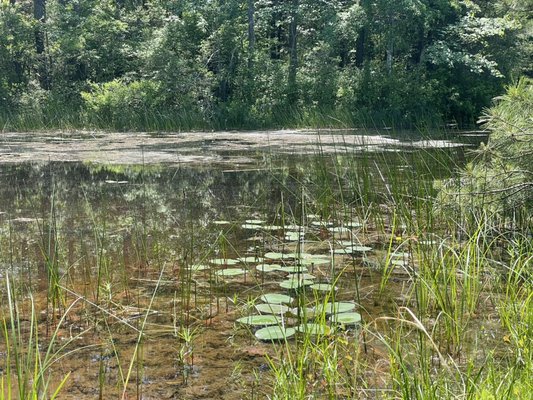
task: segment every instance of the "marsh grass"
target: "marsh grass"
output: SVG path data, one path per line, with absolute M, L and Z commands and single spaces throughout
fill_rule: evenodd
M 0 396 L 1 400 L 22 399 L 55 399 L 69 378 L 70 373 L 65 374 L 59 381 L 55 388 L 52 385 L 53 365 L 63 357 L 71 352 L 67 352 L 68 347 L 76 338 L 63 343 L 59 342 L 58 334 L 69 313 L 76 306 L 76 300 L 67 308 L 57 322 L 56 328 L 49 337 L 42 337 L 38 321 L 38 316 L 33 298 L 30 293 L 27 301 L 23 301 L 19 292 L 19 288 L 14 287 L 11 276 L 6 273 L 5 282 L 5 289 L 7 296 L 7 304 L 2 304 L 2 336 L 4 340 L 4 354 L 5 354 L 0 382 L 1 389 Z M 25 310 L 26 306 L 30 310 Z
M 434 180 L 453 175 L 453 170 L 459 167 L 446 152 L 435 152 L 417 160 L 400 155 L 399 160 L 411 166 L 406 172 L 384 158 L 378 163 L 354 153 L 347 162 L 344 152 L 327 157 L 318 147 L 313 168 L 315 190 L 308 190 L 310 201 L 325 219 L 339 214 L 339 209 L 357 216 L 365 223 L 357 235 L 370 231 L 383 239 L 384 259 L 378 299 L 387 300 L 397 266 L 392 264 L 394 252 L 401 248 L 408 251 L 407 263 L 401 266 L 406 275 L 401 301 L 395 300 L 389 315 L 372 317 L 362 328 L 371 349 L 385 351 L 388 368 L 375 371 L 388 383 L 375 390 L 384 398 L 425 399 L 460 398 L 471 399 L 528 398 L 532 385 L 532 339 L 531 322 L 533 297 L 531 268 L 533 259 L 530 236 L 521 233 L 517 218 L 503 223 L 499 217 L 487 214 L 442 215 L 435 201 Z M 303 336 L 290 357 L 285 354 L 269 361 L 275 378 L 272 399 L 300 398 L 355 398 L 366 397 L 372 384 L 361 375 L 355 380 L 350 372 L 337 369 L 334 374 L 328 366 L 341 364 L 338 353 L 339 339 L 331 336 L 323 343 Z M 351 368 L 356 371 L 372 368 L 368 358 L 362 357 L 362 342 L 343 355 L 353 360 Z M 500 234 L 502 225 L 512 227 L 511 234 Z M 493 329 L 493 317 L 500 321 L 500 326 Z M 317 391 L 320 381 L 325 392 Z M 322 361 L 313 363 L 314 356 Z M 325 166 L 332 161 L 333 167 Z

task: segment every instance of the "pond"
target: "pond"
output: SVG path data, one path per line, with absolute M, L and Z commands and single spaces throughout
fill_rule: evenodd
M 307 370 L 309 390 L 319 398 L 356 396 L 348 390 L 356 387 L 359 397 L 373 397 L 376 391 L 390 391 L 387 347 L 361 325 L 374 324 L 396 314 L 401 306 L 416 306 L 420 299 L 412 294 L 412 283 L 422 258 L 432 256 L 425 249 L 444 234 L 429 214 L 434 180 L 447 178 L 468 159 L 468 150 L 483 137 L 459 134 L 438 140 L 425 140 L 414 134 L 393 135 L 381 132 L 280 131 L 276 132 L 149 134 L 70 132 L 2 134 L 0 144 L 0 265 L 2 308 L 8 330 L 18 331 L 21 352 L 29 355 L 37 333 L 42 352 L 50 349 L 42 378 L 51 394 L 68 374 L 59 398 L 225 399 L 266 398 L 281 375 L 284 357 L 301 352 L 305 346 L 320 346 L 321 341 L 339 343 L 335 362 L 345 381 L 333 389 L 328 380 Z M 461 347 L 452 340 L 438 349 L 458 353 Z M 0 341 L 1 351 L 7 354 L 6 341 Z M 485 332 L 496 329 L 485 323 Z M 17 304 L 17 314 L 10 313 Z

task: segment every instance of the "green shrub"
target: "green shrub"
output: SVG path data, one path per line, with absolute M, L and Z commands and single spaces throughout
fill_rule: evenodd
M 98 126 L 112 126 L 116 128 L 122 129 L 135 126 L 137 122 L 142 126 L 146 125 L 146 121 L 158 113 L 158 109 L 162 106 L 162 100 L 160 96 L 160 89 L 157 82 L 144 80 L 130 82 L 128 83 L 121 80 L 114 80 L 101 84 L 93 84 L 91 92 L 82 92 L 82 97 L 85 103 L 87 115 L 89 122 Z

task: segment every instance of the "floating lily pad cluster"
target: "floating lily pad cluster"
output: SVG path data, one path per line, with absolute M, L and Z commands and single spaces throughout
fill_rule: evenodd
M 319 303 L 313 307 L 298 307 L 292 308 L 288 306 L 296 300 L 288 295 L 277 293 L 269 293 L 258 297 L 263 303 L 256 304 L 255 309 L 261 314 L 242 317 L 236 320 L 239 323 L 260 329 L 255 332 L 256 339 L 267 341 L 272 341 L 288 339 L 298 333 L 306 335 L 317 336 L 329 335 L 333 327 L 344 327 L 355 326 L 361 323 L 361 315 L 353 310 L 357 307 L 353 302 L 337 302 Z M 322 315 L 328 318 L 329 324 L 325 323 Z
M 332 238 L 337 238 L 326 254 L 314 254 L 301 251 L 269 251 L 236 258 L 217 258 L 210 260 L 211 264 L 220 268 L 215 273 L 219 278 L 229 279 L 244 274 L 251 269 L 262 281 L 267 278 L 270 286 L 279 278 L 280 293 L 266 293 L 258 297 L 254 306 L 254 315 L 240 317 L 236 322 L 256 329 L 255 336 L 260 340 L 272 341 L 285 339 L 300 334 L 317 336 L 330 334 L 333 327 L 352 326 L 361 323 L 361 315 L 355 311 L 356 305 L 352 302 L 325 302 L 325 298 L 335 298 L 339 289 L 332 280 L 336 277 L 327 275 L 333 270 L 335 256 L 362 256 L 372 251 L 371 247 L 363 245 L 352 236 L 353 230 L 361 227 L 355 220 L 340 226 L 325 221 L 319 221 L 308 216 L 309 224 L 305 227 L 298 225 L 268 225 L 263 219 L 253 218 L 245 220 L 240 226 L 243 230 L 268 231 L 269 235 L 287 243 L 287 249 L 294 248 L 298 242 L 304 242 L 307 233 L 314 233 L 317 238 L 325 229 Z M 316 268 L 322 279 L 318 279 L 315 273 Z M 192 269 L 202 271 L 204 266 Z

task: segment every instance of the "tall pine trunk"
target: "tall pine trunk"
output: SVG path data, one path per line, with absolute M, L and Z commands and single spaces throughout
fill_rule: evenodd
M 289 49 L 290 55 L 288 77 L 288 102 L 291 106 L 296 104 L 298 96 L 297 93 L 297 85 L 296 80 L 298 64 L 297 43 L 298 17 L 299 0 L 292 0 L 290 14 L 289 37 Z
M 46 21 L 46 0 L 33 0 L 34 13 L 34 17 L 37 22 L 37 26 L 35 32 L 35 47 L 39 63 L 37 71 L 40 84 L 42 88 L 49 89 L 48 71 L 47 71 L 45 51 L 45 33 L 43 28 Z

